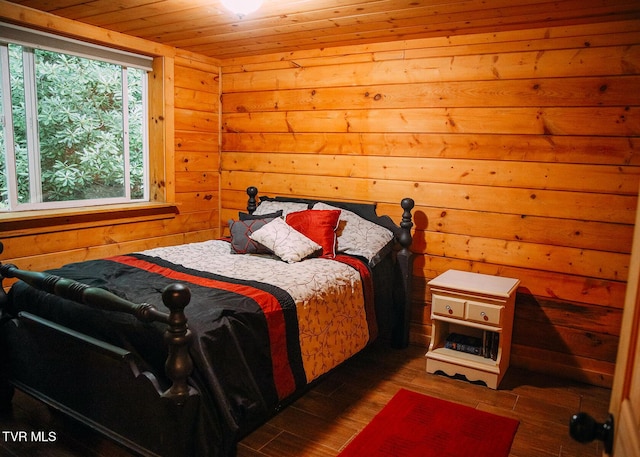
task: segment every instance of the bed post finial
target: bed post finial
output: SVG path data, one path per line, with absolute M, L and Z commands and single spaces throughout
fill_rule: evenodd
M 404 198 L 401 202 L 401 206 L 404 211 L 402 215 L 402 219 L 400 225 L 402 230 L 398 237 L 398 241 L 401 245 L 403 249 L 408 249 L 412 242 L 411 230 L 413 226 L 411 210 L 414 208 L 415 203 L 413 199 L 409 198 Z
M 192 334 L 188 327 L 184 309 L 190 301 L 191 293 L 188 287 L 182 284 L 171 284 L 164 289 L 162 295 L 163 303 L 170 309 L 169 320 L 169 325 L 164 337 L 168 345 L 168 355 L 165 365 L 166 374 L 173 384 L 162 396 L 175 399 L 178 404 L 183 404 L 192 392 L 192 387 L 188 384 L 187 380 L 193 369 L 193 362 L 188 350 L 192 339 Z
M 395 327 L 392 339 L 394 348 L 406 348 L 409 343 L 410 324 L 411 314 L 411 300 L 413 260 L 414 256 L 410 248 L 412 241 L 412 237 L 411 230 L 413 225 L 411 212 L 415 204 L 414 200 L 410 198 L 405 198 L 400 202 L 403 209 L 402 219 L 400 225 L 400 229 L 397 235 L 397 239 L 401 247 L 397 254 L 397 261 L 401 276 L 403 296 L 400 305 L 402 309 L 399 313 L 401 323 Z
M 247 210 L 249 214 L 253 214 L 257 207 L 257 203 L 256 198 L 258 191 L 257 187 L 251 186 L 246 189 L 247 196 L 248 195 L 249 196 L 247 204 Z

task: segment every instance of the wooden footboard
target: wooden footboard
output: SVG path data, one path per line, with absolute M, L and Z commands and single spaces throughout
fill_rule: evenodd
M 138 453 L 150 456 L 183 456 L 194 455 L 192 428 L 196 420 L 199 397 L 194 391 L 181 396 L 179 401 L 162 390 L 154 374 L 140 370 L 132 353 L 89 337 L 28 313 L 21 313 L 18 318 L 4 324 L 2 331 L 2 337 L 5 343 L 14 349 L 7 359 L 12 370 L 8 381 L 14 386 L 54 408 L 74 418 Z M 50 348 L 60 348 L 56 352 Z
M 4 278 L 19 278 L 35 288 L 93 307 L 132 314 L 142 321 L 167 323 L 165 338 L 168 348 L 168 355 L 165 368 L 170 385 L 162 388 L 154 374 L 139 368 L 132 353 L 26 312 L 13 316 L 3 315 L 0 331 L 3 369 L 0 381 L 0 408 L 9 409 L 14 386 L 78 420 L 143 455 L 180 456 L 193 455 L 192 433 L 201 396 L 187 381 L 193 365 L 188 350 L 191 338 L 184 310 L 190 299 L 189 288 L 179 284 L 171 285 L 163 291 L 162 298 L 170 313 L 162 313 L 151 305 L 131 303 L 102 289 L 91 287 L 50 274 L 20 270 L 13 265 L 0 265 L 0 286 Z M 0 311 L 4 308 L 7 298 L 3 286 L 0 290 Z

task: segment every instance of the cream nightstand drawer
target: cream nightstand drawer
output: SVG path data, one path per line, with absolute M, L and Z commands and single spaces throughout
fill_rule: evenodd
M 503 306 L 494 306 L 483 303 L 471 301 L 466 301 L 466 308 L 467 312 L 465 319 L 467 320 L 489 325 L 500 326 L 502 318 L 502 315 L 504 308 Z
M 464 319 L 465 313 L 465 301 L 463 300 L 437 295 L 433 295 L 432 300 L 432 313 L 447 317 Z

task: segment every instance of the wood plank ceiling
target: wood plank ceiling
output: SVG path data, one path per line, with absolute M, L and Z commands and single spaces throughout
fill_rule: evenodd
M 640 1 L 636 0 L 367 0 L 265 0 L 259 11 L 240 18 L 227 11 L 218 0 L 12 0 L 18 4 L 119 32 L 181 48 L 219 59 L 355 44 L 463 34 L 640 18 Z

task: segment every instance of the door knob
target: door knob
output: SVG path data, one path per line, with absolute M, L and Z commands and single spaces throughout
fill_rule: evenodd
M 614 432 L 613 421 L 613 417 L 610 413 L 604 423 L 599 423 L 587 413 L 581 412 L 571 416 L 569 427 L 570 436 L 575 440 L 581 443 L 586 443 L 596 440 L 604 441 L 604 449 L 607 454 L 611 454 L 613 447 L 613 436 Z

